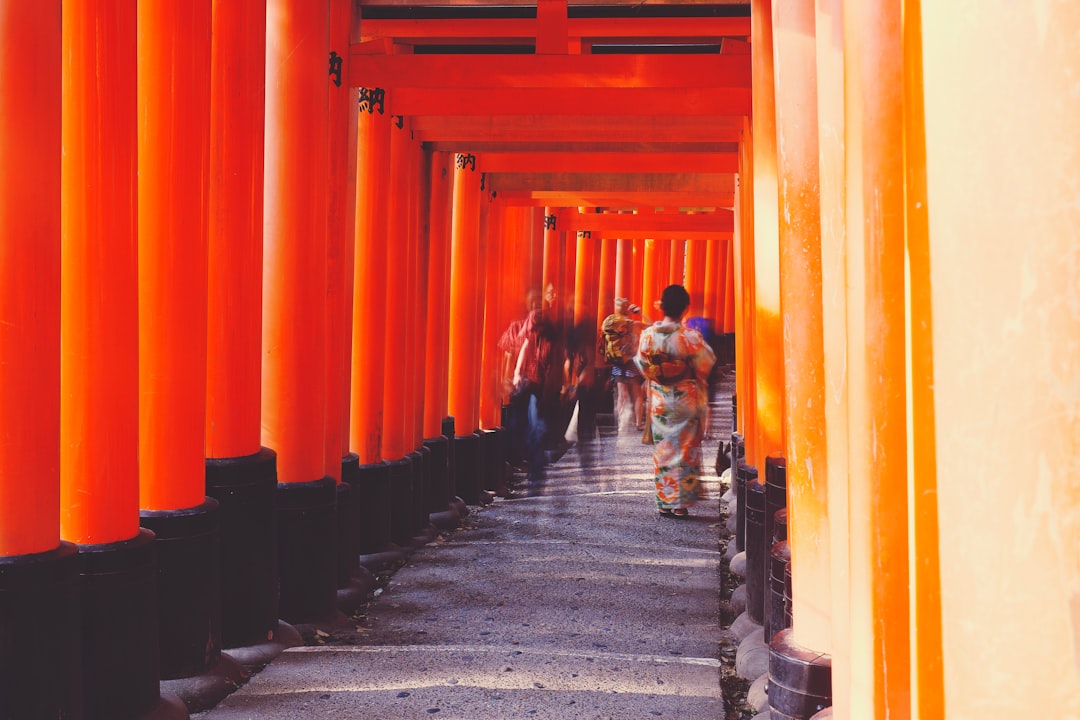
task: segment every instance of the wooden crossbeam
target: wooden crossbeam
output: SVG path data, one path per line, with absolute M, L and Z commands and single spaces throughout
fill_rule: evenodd
M 669 17 L 665 18 L 569 18 L 567 32 L 569 38 L 590 41 L 653 41 L 714 42 L 721 38 L 734 37 L 748 37 L 750 33 L 750 17 Z M 438 44 L 451 44 L 457 42 L 474 42 L 478 44 L 502 41 L 521 41 L 534 39 L 538 31 L 535 18 L 449 19 L 363 19 L 359 21 L 359 34 L 363 39 L 392 38 L 400 42 Z
M 500 193 L 520 191 L 552 191 L 613 194 L 631 192 L 656 195 L 666 193 L 674 197 L 680 194 L 703 194 L 717 196 L 725 193 L 734 194 L 735 175 L 719 173 L 684 174 L 656 173 L 628 174 L 622 173 L 488 173 L 486 180 L 491 189 Z M 483 171 L 483 166 L 478 164 L 478 169 Z
M 401 88 L 386 91 L 386 110 L 393 115 L 436 115 L 441 113 L 473 116 L 562 115 L 574 110 L 583 115 L 615 117 L 632 116 L 669 116 L 673 115 L 706 117 L 749 114 L 751 103 L 750 88 L 567 88 L 502 88 L 494 91 L 488 88 L 467 89 Z
M 637 192 L 633 191 L 615 192 L 528 190 L 499 191 L 498 199 L 508 205 L 539 207 L 598 207 L 609 209 L 639 210 L 654 207 L 666 207 L 708 210 L 734 208 L 734 192 L 705 193 L 689 192 Z
M 532 172 L 555 173 L 579 172 L 620 173 L 732 173 L 738 171 L 738 157 L 736 153 L 715 153 L 693 152 L 689 153 L 577 152 L 523 152 L 511 153 L 498 152 L 481 154 L 480 165 L 485 172 Z
M 720 210 L 709 213 L 694 214 L 682 213 L 660 214 L 624 214 L 582 213 L 574 209 L 563 208 L 555 212 L 556 229 L 572 232 L 583 231 L 594 231 L 603 233 L 609 236 L 620 235 L 631 232 L 652 233 L 662 233 L 666 236 L 685 236 L 681 234 L 690 232 L 706 234 L 730 233 L 734 231 L 734 213 L 730 210 Z
M 571 88 L 607 89 L 626 88 L 749 89 L 751 85 L 750 55 L 664 55 L 660 54 L 564 55 L 402 54 L 385 56 L 354 53 L 350 62 L 350 80 L 353 87 L 396 89 L 401 88 L 429 88 L 453 92 L 476 89 Z
M 503 140 L 519 143 L 613 143 L 617 142 L 666 143 L 735 143 L 741 139 L 743 120 L 741 116 L 680 117 L 659 115 L 603 116 L 563 115 L 476 116 L 444 115 L 415 116 L 412 126 L 417 139 L 424 142 L 479 143 Z

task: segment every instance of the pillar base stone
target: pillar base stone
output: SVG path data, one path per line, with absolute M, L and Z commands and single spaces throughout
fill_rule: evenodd
M 230 657 L 236 660 L 249 672 L 260 670 L 287 649 L 303 645 L 303 639 L 296 628 L 280 620 L 274 630 L 270 631 L 264 642 L 241 647 L 231 648 L 226 650 Z
M 137 720 L 189 720 L 190 717 L 188 708 L 182 699 L 176 695 L 162 694 L 154 708 L 149 711 L 145 714 L 139 716 Z
M 740 642 L 755 631 L 763 631 L 762 626 L 758 623 L 754 622 L 746 612 L 743 612 L 734 620 L 730 628 L 731 632 L 737 637 Z
M 774 717 L 807 720 L 832 705 L 831 686 L 831 656 L 797 645 L 793 639 L 792 632 L 789 627 L 776 633 L 769 645 L 769 678 L 768 691 L 769 705 Z
M 767 690 L 768 672 L 765 672 L 752 682 L 747 692 L 746 699 L 747 704 L 757 712 L 768 711 L 768 701 Z
M 161 681 L 161 689 L 164 694 L 176 696 L 184 703 L 189 713 L 196 713 L 209 710 L 247 681 L 250 675 L 243 665 L 226 652 L 222 652 L 217 662 L 198 675 L 184 678 Z
M 769 647 L 765 644 L 763 630 L 759 625 L 758 628 L 748 635 L 740 643 L 736 654 L 735 671 L 741 678 L 752 681 L 769 671 Z

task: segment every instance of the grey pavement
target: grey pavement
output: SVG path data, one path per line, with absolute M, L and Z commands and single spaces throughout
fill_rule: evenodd
M 553 465 L 541 485 L 527 489 L 521 476 L 514 496 L 472 511 L 462 527 L 415 551 L 370 604 L 365 620 L 327 634 L 328 643 L 289 649 L 211 711 L 191 717 L 211 720 L 298 718 L 482 720 L 533 719 L 537 720 L 678 718 L 698 720 L 724 718 L 720 649 L 728 629 L 721 626 L 720 593 L 722 550 L 721 486 L 711 466 L 722 430 L 712 430 L 705 443 L 707 501 L 696 506 L 687 520 L 659 516 L 653 503 L 651 446 L 641 445 L 639 433 L 620 435 L 610 428 L 572 448 Z M 713 427 L 730 428 L 730 407 L 719 408 Z

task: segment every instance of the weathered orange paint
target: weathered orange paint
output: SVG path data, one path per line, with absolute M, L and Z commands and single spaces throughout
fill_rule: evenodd
M 202 3 L 189 7 L 166 3 L 140 3 L 138 10 L 138 116 L 139 426 L 140 508 L 147 510 L 171 510 L 198 506 L 205 500 L 205 438 L 207 361 L 208 205 L 210 122 L 211 3 Z
M 5 165 L 0 177 L 0 224 L 5 232 L 0 270 L 0 383 L 4 396 L 0 421 L 0 556 L 45 552 L 59 544 L 60 353 L 61 303 L 59 288 L 61 276 L 61 113 L 62 91 L 61 3 L 56 2 L 4 3 L 0 8 L 0 95 L 5 109 L 0 114 L 0 154 Z
M 783 327 L 785 453 L 788 494 L 788 533 L 792 562 L 801 571 L 792 574 L 793 638 L 802 647 L 829 653 L 832 641 L 831 569 L 825 403 L 819 184 L 814 7 L 809 5 L 776 3 L 773 7 L 774 63 L 779 204 L 780 284 Z
M 673 17 L 669 18 L 650 18 L 648 23 L 640 23 L 631 18 L 568 18 L 567 35 L 571 38 L 629 38 L 634 37 L 663 38 L 739 37 L 749 35 L 749 17 L 702 17 L 684 18 Z M 508 18 L 485 18 L 481 19 L 441 19 L 437 20 L 365 19 L 362 28 L 364 38 L 420 39 L 454 37 L 465 38 L 512 39 L 527 39 L 536 37 L 536 21 L 531 18 L 512 19 Z
M 903 135 L 901 1 L 877 0 L 863 4 L 844 3 L 845 78 L 852 82 L 848 89 L 845 150 L 850 165 L 858 165 L 857 173 L 848 173 L 846 185 L 849 202 L 860 210 L 847 216 L 848 326 L 850 501 L 850 593 L 852 617 L 872 618 L 870 625 L 856 628 L 851 635 L 852 717 L 881 718 L 910 716 L 911 661 L 908 551 L 907 424 L 906 420 L 904 202 Z
M 408 247 L 410 243 L 410 207 L 409 166 L 411 159 L 408 131 L 392 122 L 390 132 L 390 182 L 388 199 L 386 246 L 386 295 L 380 307 L 373 311 L 385 313 L 387 333 L 392 333 L 393 341 L 384 343 L 374 352 L 384 352 L 384 380 L 382 388 L 383 425 L 381 449 L 382 458 L 391 461 L 402 458 L 412 448 L 406 448 L 405 435 L 406 428 L 405 409 L 409 399 L 407 364 L 404 356 L 408 354 Z
M 455 160 L 454 173 L 451 256 L 450 301 L 448 413 L 455 418 L 455 433 L 459 436 L 468 436 L 479 428 L 479 415 L 478 400 L 474 391 L 476 384 L 471 377 L 479 371 L 480 353 L 479 343 L 480 325 L 475 313 L 476 298 L 480 290 L 478 285 L 480 192 L 479 177 L 474 164 L 468 163 L 465 155 L 458 154 Z
M 353 272 L 348 262 L 352 254 L 346 248 L 354 242 L 351 207 L 355 202 L 355 189 L 349 186 L 350 165 L 355 164 L 355 152 L 349 154 L 350 138 L 355 138 L 356 91 L 343 82 L 338 86 L 332 74 L 328 79 L 328 126 L 326 131 L 328 152 L 326 237 L 326 388 L 324 444 L 325 475 L 331 476 L 340 485 L 343 450 L 347 445 L 346 402 L 348 395 L 347 379 L 349 374 L 347 363 L 351 348 L 350 326 L 346 321 L 346 307 L 351 305 L 346 279 Z M 349 58 L 347 50 L 352 14 L 351 0 L 330 0 L 330 50 L 343 58 L 342 76 L 347 79 Z
M 413 399 L 409 414 L 412 449 L 419 449 L 424 443 L 424 405 L 426 394 L 426 367 L 429 355 L 426 344 L 427 302 L 426 291 L 430 197 L 430 185 L 429 181 L 431 156 L 419 143 L 413 142 L 414 161 L 412 185 L 414 190 L 414 214 L 416 225 L 413 235 L 413 260 L 410 270 L 411 299 L 413 306 L 413 321 L 410 329 L 413 344 L 411 373 L 413 392 Z
M 754 331 L 754 261 L 753 246 L 754 222 L 753 137 L 750 131 L 750 121 L 747 117 L 744 121 L 744 138 L 740 146 L 740 178 L 737 186 L 735 208 L 740 235 L 733 245 L 733 258 L 736 308 L 735 315 L 737 419 L 737 428 L 749 446 L 756 432 L 756 400 L 753 357 Z M 753 465 L 755 460 L 747 456 L 746 462 Z
M 430 361 L 425 363 L 424 437 L 435 438 L 441 436 L 441 422 L 446 417 L 447 377 L 447 364 L 443 361 L 448 354 L 449 260 L 451 191 L 451 158 L 447 152 L 434 152 L 431 159 L 430 181 L 428 256 L 425 332 L 427 353 Z
M 910 469 L 912 529 L 911 621 L 917 632 L 913 637 L 912 662 L 913 713 L 922 720 L 944 720 L 946 713 L 944 678 L 939 511 L 937 428 L 935 401 L 934 321 L 928 211 L 929 204 L 926 162 L 926 141 L 921 0 L 905 0 L 903 8 L 904 114 L 905 180 L 907 252 L 910 276 L 910 423 L 911 465 Z M 1032 640 L 1032 645 L 1042 652 L 1044 643 Z M 1080 20 L 1080 14 L 1074 14 L 1074 20 Z
M 211 85 L 208 286 L 207 392 L 205 454 L 212 459 L 252 455 L 260 450 L 263 229 L 263 181 L 266 36 L 266 3 L 213 2 Z
M 596 251 L 600 240 L 579 232 L 577 236 L 576 251 L 574 313 L 572 320 L 575 325 L 580 325 L 593 319 L 596 315 L 595 307 L 596 303 L 597 284 Z
M 565 55 L 568 51 L 568 17 L 567 0 L 537 0 L 536 45 L 535 53 L 542 55 Z
M 327 258 L 326 236 L 328 149 L 325 141 L 328 118 L 327 60 L 329 52 L 329 4 L 296 0 L 269 0 L 267 15 L 266 159 L 265 166 L 263 333 L 263 444 L 276 450 L 279 483 L 308 482 L 325 477 L 326 304 Z
M 850 488 L 849 455 L 848 395 L 847 258 L 845 220 L 846 182 L 844 142 L 845 130 L 845 84 L 842 0 L 817 0 L 815 20 L 819 162 L 819 182 L 822 271 L 822 299 L 826 433 L 826 461 L 829 473 L 828 505 L 830 541 L 832 618 L 831 663 L 834 717 L 851 719 L 851 636 L 856 624 L 843 620 L 851 617 L 850 590 Z
M 497 346 L 499 337 L 505 326 L 502 316 L 503 279 L 507 269 L 504 264 L 505 246 L 502 235 L 504 206 L 492 198 L 490 192 L 485 191 L 481 199 L 482 206 L 486 206 L 486 222 L 482 222 L 483 248 L 481 259 L 485 266 L 483 274 L 485 289 L 483 294 L 481 350 L 482 356 L 481 378 L 479 390 L 480 414 L 480 428 L 491 429 L 499 426 L 501 418 L 501 386 L 500 375 L 502 367 L 503 353 Z
M 362 107 L 358 117 L 356 227 L 356 245 L 354 277 L 352 360 L 350 446 L 363 464 L 372 464 L 382 459 L 383 397 L 385 358 L 381 348 L 372 348 L 372 338 L 385 338 L 387 317 L 384 311 L 386 299 L 387 197 L 390 178 L 390 118 L 376 109 L 372 112 Z
M 60 281 L 60 531 L 63 539 L 82 544 L 119 542 L 134 537 L 139 532 L 138 471 L 138 292 L 136 184 L 137 121 L 136 48 L 136 1 L 109 4 L 71 3 L 63 4 L 63 151 L 61 164 L 63 202 L 60 219 L 62 242 Z
M 784 402 L 783 345 L 780 308 L 776 136 L 771 20 L 771 0 L 752 5 L 752 61 L 754 78 L 753 153 L 753 257 L 754 339 L 753 344 L 755 433 L 747 438 L 747 457 L 761 472 L 759 479 L 764 480 L 764 460 L 771 455 L 784 455 L 784 431 L 783 414 Z

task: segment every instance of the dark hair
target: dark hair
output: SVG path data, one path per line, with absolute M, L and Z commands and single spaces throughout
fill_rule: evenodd
M 665 315 L 672 318 L 679 319 L 686 310 L 690 303 L 690 296 L 684 287 L 676 283 L 665 288 L 662 293 L 660 302 L 661 308 Z

